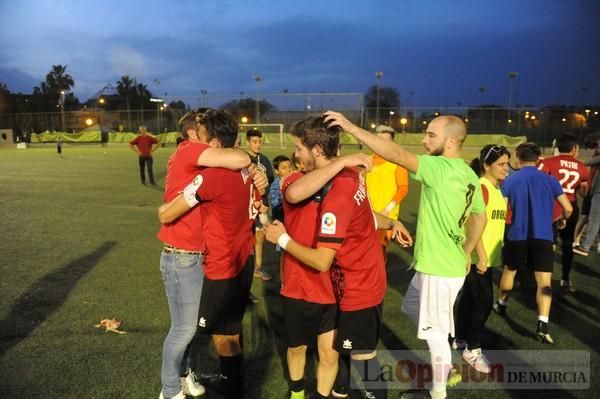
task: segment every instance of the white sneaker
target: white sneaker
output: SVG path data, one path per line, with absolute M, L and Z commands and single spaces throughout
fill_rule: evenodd
M 188 373 L 186 377 L 181 377 L 181 383 L 182 389 L 184 394 L 195 397 L 203 395 L 205 392 L 205 387 L 197 382 L 196 374 L 190 369 L 188 369 Z
M 482 353 L 481 348 L 474 349 L 469 351 L 466 347 L 463 353 L 463 359 L 469 363 L 474 369 L 482 373 L 489 373 L 491 370 L 489 362 L 486 357 Z
M 185 395 L 182 390 L 177 395 L 170 399 L 186 399 Z M 159 397 L 159 399 L 165 399 L 161 390 Z
M 568 280 L 562 280 L 561 278 L 560 282 L 560 286 L 563 291 L 571 293 L 575 293 L 577 291 L 576 290 L 572 281 Z

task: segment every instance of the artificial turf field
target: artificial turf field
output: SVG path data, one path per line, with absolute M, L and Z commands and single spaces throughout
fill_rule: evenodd
M 157 398 L 160 390 L 161 346 L 169 327 L 169 313 L 158 266 L 161 244 L 155 237 L 159 227 L 155 210 L 161 202 L 166 162 L 174 147 L 159 148 L 155 153 L 154 169 L 159 188 L 140 185 L 136 155 L 124 145 L 96 146 L 64 145 L 62 159 L 58 159 L 53 144 L 24 150 L 0 149 L 0 398 Z M 585 350 L 591 355 L 591 388 L 586 390 L 526 390 L 494 389 L 484 390 L 450 389 L 448 398 L 597 398 L 600 360 L 598 355 L 600 326 L 599 298 L 600 255 L 594 253 L 587 258 L 576 257 L 572 276 L 578 293 L 564 295 L 559 291 L 560 267 L 557 253 L 553 285 L 554 297 L 550 322 L 551 333 L 556 343 L 550 348 L 534 340 L 536 314 L 532 289 L 515 289 L 505 320 L 494 314 L 488 319 L 483 349 L 564 350 Z M 278 260 L 271 244 L 266 244 L 266 269 L 276 277 L 267 283 L 255 279 L 252 291 L 261 301 L 247 308 L 244 324 L 247 398 L 285 398 L 287 393 L 285 350 L 281 338 L 283 314 L 279 297 Z M 411 261 L 411 253 L 393 246 L 388 263 L 388 290 L 384 305 L 384 321 L 380 343 L 380 349 L 426 349 L 425 344 L 416 339 L 416 330 L 400 312 L 400 304 L 413 273 L 406 270 Z M 409 194 L 402 206 L 401 218 L 414 234 L 419 193 L 419 186 L 411 180 Z M 126 335 L 106 333 L 93 327 L 100 319 L 113 317 L 123 320 Z M 201 370 L 215 368 L 214 351 L 210 349 L 197 362 Z M 266 155 L 291 154 L 292 148 L 267 150 Z M 308 377 L 314 375 L 314 362 L 308 361 Z M 308 379 L 309 392 L 314 390 L 314 380 Z M 390 391 L 389 398 L 399 397 L 399 391 Z M 219 397 L 210 390 L 205 397 Z M 342 153 L 357 150 L 344 148 Z

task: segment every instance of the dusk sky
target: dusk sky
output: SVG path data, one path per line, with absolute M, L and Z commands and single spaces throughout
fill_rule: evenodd
M 197 0 L 175 1 L 0 0 L 0 79 L 13 92 L 31 93 L 33 86 L 39 85 L 53 64 L 64 64 L 75 81 L 74 92 L 83 102 L 108 83 L 114 84 L 123 75 L 128 75 L 147 85 L 153 93 L 175 96 L 200 96 L 201 89 L 213 94 L 253 93 L 256 89 L 254 74 L 262 75 L 261 93 L 280 93 L 286 88 L 291 92 L 364 92 L 376 82 L 375 71 L 382 71 L 381 85 L 398 88 L 404 103 L 413 92 L 411 105 L 428 106 L 491 103 L 507 106 L 509 87 L 508 72 L 517 71 L 515 104 L 541 106 L 553 104 L 600 104 L 600 0 L 544 0 L 352 1 L 295 1 L 273 0 L 236 1 Z M 482 96 L 479 86 L 486 88 Z

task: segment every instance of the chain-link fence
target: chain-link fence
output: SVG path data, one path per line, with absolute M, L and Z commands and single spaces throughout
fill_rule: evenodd
M 423 107 L 369 108 L 364 106 L 364 96 L 359 93 L 248 93 L 241 92 L 237 95 L 211 95 L 205 92 L 200 97 L 180 96 L 166 96 L 156 99 L 156 106 L 150 109 L 138 110 L 106 110 L 109 104 L 67 112 L 0 114 L 0 128 L 12 128 L 17 140 L 26 141 L 32 132 L 55 131 L 77 133 L 88 129 L 121 132 L 135 132 L 140 125 L 144 125 L 154 134 L 178 131 L 178 119 L 190 108 L 201 106 L 227 109 L 242 124 L 282 124 L 285 132 L 289 131 L 292 124 L 310 115 L 317 115 L 329 109 L 340 111 L 355 123 L 367 129 L 374 129 L 378 123 L 389 125 L 399 132 L 419 133 L 424 131 L 429 121 L 438 115 L 449 114 L 457 115 L 465 120 L 470 134 L 499 133 L 514 136 L 527 136 L 529 140 L 548 145 L 560 132 L 571 131 L 584 140 L 586 136 L 600 130 L 600 109 L 564 107 L 526 108 L 522 107 L 509 109 L 498 107 Z

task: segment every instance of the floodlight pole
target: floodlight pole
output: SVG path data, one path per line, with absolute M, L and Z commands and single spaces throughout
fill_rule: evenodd
M 379 79 L 383 76 L 383 72 L 375 72 L 376 82 L 376 117 L 375 121 L 376 125 L 379 125 L 379 111 L 380 93 Z
M 262 80 L 262 76 L 260 75 L 256 75 L 253 77 L 256 83 L 256 89 L 255 110 L 255 123 L 260 123 L 260 115 L 259 94 L 259 85 Z
M 515 78 L 519 77 L 519 72 L 510 72 L 506 75 L 509 79 L 509 89 L 508 110 L 508 119 L 511 120 L 512 118 L 512 107 L 513 87 Z M 509 125 L 507 121 L 507 127 L 509 127 L 510 123 Z

